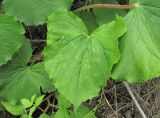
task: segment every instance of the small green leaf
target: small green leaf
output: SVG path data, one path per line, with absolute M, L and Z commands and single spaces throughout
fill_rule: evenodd
M 33 104 L 30 100 L 26 99 L 21 99 L 21 102 L 24 107 L 24 108 L 28 108 L 32 106 Z
M 53 82 L 53 83 L 63 97 L 64 97 L 68 100 L 74 105 L 75 109 L 85 100 L 90 99 L 98 94 L 101 88 L 105 86 L 108 79 L 109 79 L 113 64 L 117 63 L 119 59 L 120 55 L 118 47 L 118 37 L 122 36 L 126 31 L 126 27 L 124 22 L 121 18 L 117 17 L 116 21 L 111 22 L 107 25 L 103 25 L 97 29 L 90 35 L 89 35 L 86 27 L 82 21 L 77 16 L 70 12 L 60 10 L 54 13 L 49 17 L 48 24 L 48 33 L 47 46 L 44 51 L 45 61 L 45 68 Z
M 2 104 L 8 112 L 9 112 L 13 115 L 21 115 L 25 113 L 25 111 L 22 105 L 14 105 L 8 102 L 2 102 Z
M 27 25 L 37 25 L 46 23 L 47 21 L 48 16 L 53 12 L 59 9 L 69 9 L 71 7 L 73 0 L 3 0 L 3 6 L 5 13 L 10 14 L 8 15 L 16 16 L 20 22 L 24 22 Z
M 32 118 L 32 115 L 35 111 L 37 107 L 35 104 L 30 110 L 29 113 L 29 118 Z
M 31 102 L 34 103 L 36 98 L 36 94 L 31 97 Z
M 35 102 L 35 106 L 37 106 L 38 107 L 41 103 L 43 101 L 44 95 L 39 97 L 38 97 Z
M 35 105 L 31 108 L 30 109 L 29 113 L 29 117 L 32 117 L 32 115 L 35 111 L 37 107 L 41 104 L 44 97 L 44 95 L 39 97 L 38 97 L 35 102 Z M 32 96 L 33 97 L 36 95 Z
M 0 67 L 2 64 L 6 64 L 8 60 L 10 60 L 15 52 L 17 52 L 21 46 L 24 39 L 24 36 L 23 35 L 25 31 L 24 30 L 24 29 L 21 24 L 18 23 L 16 18 L 14 17 L 9 16 L 4 14 L 0 14 Z

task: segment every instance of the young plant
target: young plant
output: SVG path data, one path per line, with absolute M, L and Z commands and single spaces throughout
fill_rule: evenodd
M 32 100 L 26 99 L 21 99 L 21 104 L 19 105 L 13 105 L 12 103 L 6 102 L 2 102 L 3 105 L 7 111 L 16 116 L 21 116 L 21 118 L 32 118 L 32 114 L 34 113 L 37 108 L 41 103 L 44 97 L 45 96 L 41 96 L 37 98 L 36 99 L 36 95 L 33 95 L 31 99 Z

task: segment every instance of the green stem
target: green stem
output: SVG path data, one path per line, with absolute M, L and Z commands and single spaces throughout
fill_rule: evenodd
M 112 4 L 92 4 L 90 5 L 84 6 L 74 10 L 74 12 L 84 11 L 85 10 L 93 8 L 106 8 L 119 9 L 129 9 L 137 7 L 136 6 L 136 4 L 122 5 L 116 4 L 118 5 Z

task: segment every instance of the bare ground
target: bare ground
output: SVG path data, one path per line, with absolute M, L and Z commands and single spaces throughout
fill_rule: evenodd
M 98 118 L 142 118 L 138 110 L 130 96 L 127 90 L 122 82 L 117 82 L 109 81 L 107 86 L 104 91 L 104 94 L 102 95 L 102 99 L 98 107 L 100 107 L 96 110 L 96 114 Z M 148 118 L 160 118 L 160 78 L 158 78 L 144 84 L 134 85 L 130 85 L 130 87 L 134 94 L 138 102 L 142 108 L 144 112 Z M 97 104 L 97 99 L 100 99 L 98 98 L 94 98 L 93 100 L 88 102 L 87 105 L 92 108 L 95 108 L 99 102 Z M 105 93 L 105 97 L 104 95 Z

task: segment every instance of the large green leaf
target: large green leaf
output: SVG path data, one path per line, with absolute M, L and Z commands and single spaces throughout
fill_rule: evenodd
M 130 12 L 126 15 L 125 20 L 127 21 L 128 25 L 128 30 L 127 32 L 120 41 L 120 48 L 122 55 L 122 56 L 117 66 L 116 66 L 112 75 L 113 78 L 117 80 L 123 80 L 127 81 L 131 83 L 144 82 L 154 77 L 158 77 L 160 74 L 160 22 L 160 2 L 156 0 L 131 0 L 131 3 L 137 3 L 137 8 L 130 10 Z
M 3 6 L 4 10 L 7 14 L 12 15 L 17 17 L 19 21 L 23 22 L 27 25 L 37 25 L 42 24 L 47 22 L 47 19 L 49 15 L 53 12 L 58 9 L 69 9 L 71 6 L 73 0 L 3 0 Z
M 103 25 L 97 29 L 89 36 L 85 25 L 77 16 L 70 12 L 64 11 L 59 11 L 54 13 L 49 17 L 48 26 L 48 35 L 47 46 L 44 51 L 45 59 L 45 68 L 49 74 L 50 78 L 53 78 L 54 84 L 58 89 L 61 94 L 73 104 L 76 109 L 81 102 L 91 98 L 97 95 L 100 90 L 106 83 L 110 75 L 110 73 L 113 64 L 117 62 L 120 56 L 118 48 L 118 43 L 117 38 L 121 36 L 126 30 L 125 23 L 119 18 L 115 21 L 110 23 L 107 25 Z
M 94 13 L 96 17 L 97 22 L 100 26 L 101 25 L 105 23 L 108 23 L 115 19 L 115 17 L 117 14 L 123 16 L 127 13 L 125 10 L 118 9 L 104 8 L 95 8 L 97 9 L 93 9 Z M 119 3 L 115 0 L 95 0 L 94 2 L 97 4 L 117 4 Z
M 12 17 L 4 14 L 0 14 L 0 67 L 3 64 L 7 63 L 7 61 L 11 59 L 13 54 L 18 51 L 21 46 L 22 42 L 24 38 L 23 33 L 24 35 L 24 31 L 25 32 L 23 28 L 17 21 L 15 17 Z
M 9 63 L 5 65 L 0 68 L 0 96 L 1 100 L 10 102 L 15 103 L 18 101 L 20 102 L 20 99 L 27 98 L 31 98 L 32 95 L 36 94 L 40 94 L 40 88 L 41 86 L 43 90 L 47 90 L 52 88 L 51 82 L 45 70 L 44 69 L 43 63 L 39 63 L 33 66 L 27 66 L 27 62 L 28 62 L 31 56 L 32 52 L 30 45 L 27 41 L 24 41 L 24 43 L 20 50 L 11 61 L 7 62 Z

